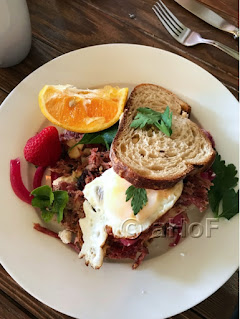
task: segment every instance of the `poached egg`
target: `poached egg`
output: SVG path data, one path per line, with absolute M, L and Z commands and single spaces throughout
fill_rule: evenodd
M 137 215 L 134 215 L 131 205 L 131 199 L 126 203 L 126 190 L 132 185 L 127 181 L 114 172 L 113 168 L 110 168 L 101 175 L 86 185 L 83 191 L 85 199 L 83 206 L 86 217 L 80 219 L 79 222 L 83 235 L 83 245 L 79 255 L 80 258 L 85 257 L 86 264 L 89 264 L 96 269 L 101 267 L 105 253 L 104 246 L 108 236 L 106 226 L 111 227 L 114 237 L 134 239 L 150 227 L 152 223 L 172 208 L 175 203 L 182 193 L 183 185 L 182 180 L 171 188 L 162 190 L 156 190 L 146 189 L 148 202 Z

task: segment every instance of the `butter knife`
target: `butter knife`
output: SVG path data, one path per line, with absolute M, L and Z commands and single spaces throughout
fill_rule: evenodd
M 211 25 L 221 30 L 229 33 L 234 35 L 234 39 L 239 37 L 239 29 L 233 25 L 228 22 L 219 15 L 204 5 L 199 2 L 195 0 L 175 0 L 175 1 L 187 10 L 206 22 Z

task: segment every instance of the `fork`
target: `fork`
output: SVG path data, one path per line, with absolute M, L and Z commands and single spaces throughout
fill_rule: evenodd
M 156 15 L 163 25 L 173 38 L 183 45 L 188 46 L 192 46 L 203 43 L 212 45 L 223 51 L 231 56 L 239 61 L 239 53 L 233 49 L 214 40 L 206 39 L 202 38 L 200 34 L 192 30 L 181 23 L 164 4 L 161 0 L 159 0 L 152 8 Z

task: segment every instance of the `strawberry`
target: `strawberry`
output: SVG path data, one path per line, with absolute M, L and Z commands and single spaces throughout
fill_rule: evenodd
M 41 166 L 45 167 L 54 165 L 59 159 L 61 155 L 61 146 L 57 129 L 53 125 L 45 128 L 40 132 L 28 140 L 24 148 L 24 156 L 27 161 L 37 166 Z

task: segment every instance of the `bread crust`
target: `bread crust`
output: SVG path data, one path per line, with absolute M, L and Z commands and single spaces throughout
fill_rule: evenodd
M 170 188 L 183 179 L 188 175 L 193 175 L 199 172 L 204 171 L 210 167 L 214 161 L 215 157 L 215 151 L 212 155 L 206 165 L 202 166 L 193 165 L 189 164 L 185 172 L 177 176 L 173 179 L 162 179 L 160 180 L 147 178 L 140 175 L 129 167 L 127 166 L 121 161 L 117 157 L 115 152 L 111 148 L 110 156 L 114 171 L 121 177 L 125 179 L 130 183 L 136 187 L 141 188 L 151 189 L 158 190 Z
M 113 141 L 110 152 L 110 156 L 112 163 L 113 168 L 116 173 L 136 187 L 141 188 L 152 189 L 156 190 L 170 188 L 174 186 L 178 182 L 183 179 L 188 175 L 192 175 L 205 170 L 211 166 L 215 158 L 215 151 L 213 151 L 205 162 L 198 165 L 187 164 L 187 168 L 178 175 L 173 176 L 175 177 L 157 179 L 155 178 L 150 178 L 143 176 L 133 169 L 124 163 L 124 160 L 122 160 L 120 154 L 118 154 L 117 148 L 118 140 L 120 139 L 126 125 L 128 117 L 131 116 L 131 112 L 132 102 L 135 94 L 139 87 L 150 86 L 164 90 L 170 94 L 175 96 L 173 93 L 163 88 L 156 85 L 150 84 L 140 84 L 134 88 L 128 100 L 122 117 L 121 118 L 118 131 Z M 191 107 L 185 102 L 181 101 L 181 109 L 189 115 L 191 111 Z M 208 144 L 211 145 L 210 141 L 202 131 L 200 131 L 201 134 L 205 139 Z
M 160 89 L 170 95 L 175 97 L 179 100 L 181 107 L 182 112 L 186 112 L 188 115 L 188 117 L 190 117 L 191 111 L 191 106 L 189 105 L 185 102 L 179 98 L 172 92 L 158 85 L 145 83 L 143 83 L 134 87 L 133 91 L 132 91 L 130 96 L 127 102 L 126 108 L 131 106 L 133 98 L 136 93 L 136 92 L 139 88 L 150 87 L 158 89 Z

